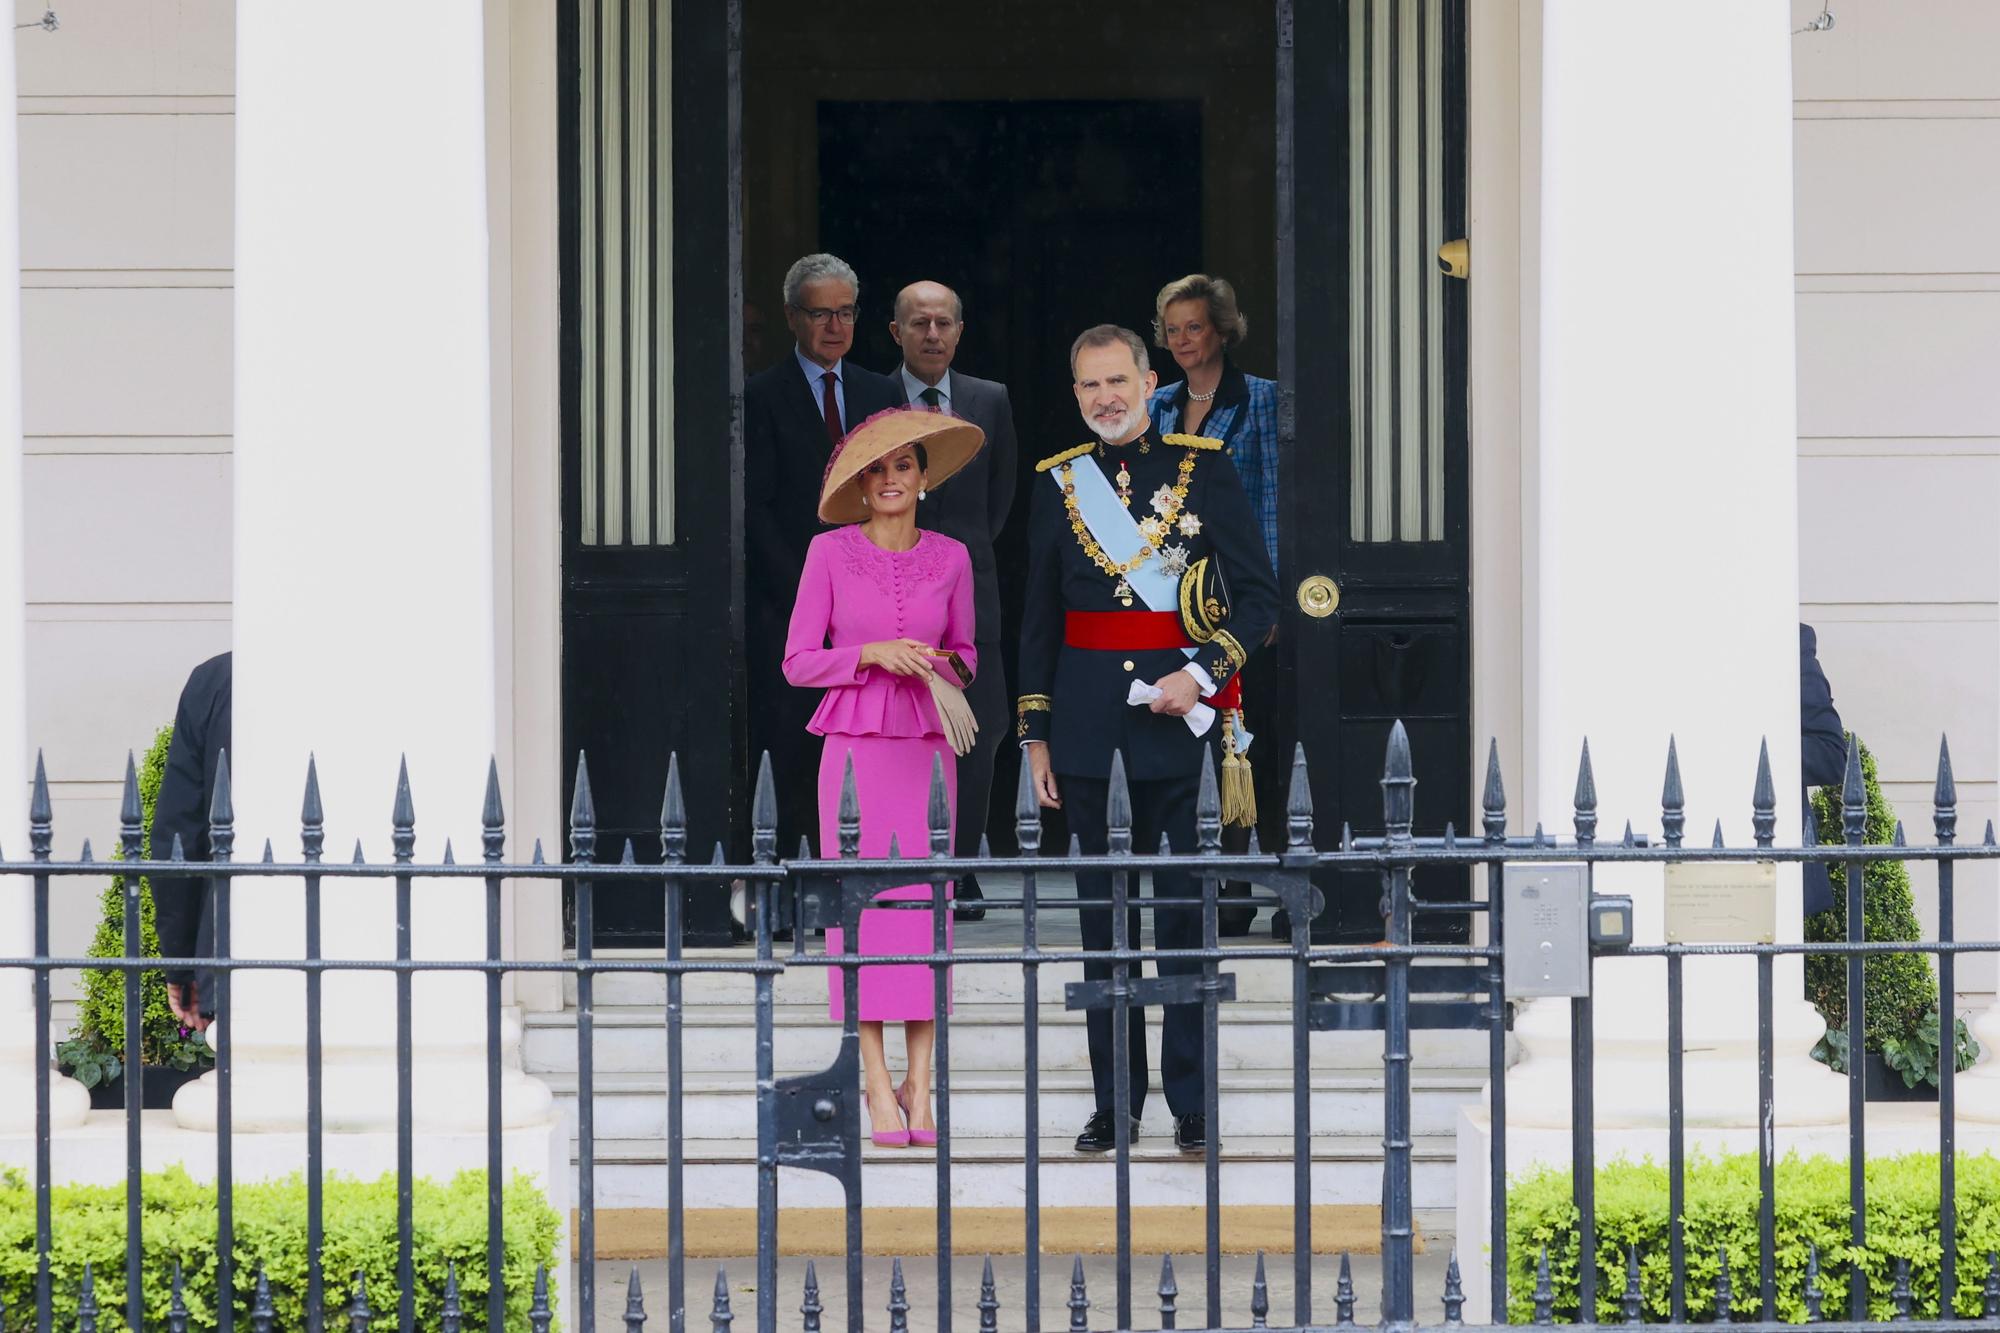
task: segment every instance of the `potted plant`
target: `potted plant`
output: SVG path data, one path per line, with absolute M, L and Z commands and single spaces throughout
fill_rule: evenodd
M 1918 953 L 1870 954 L 1864 959 L 1864 1088 L 1869 1100 L 1935 1100 L 1942 1029 L 1936 977 L 1929 956 Z M 1863 873 L 1863 914 L 1867 942 L 1922 940 L 1905 862 L 1885 860 L 1869 863 Z M 1848 1069 L 1847 998 L 1847 957 L 1837 955 L 1808 955 L 1804 963 L 1808 995 L 1828 1024 L 1828 1031 L 1811 1054 L 1841 1073 Z M 1876 762 L 1865 744 L 1859 746 L 1866 802 L 1865 845 L 1888 845 L 1894 840 L 1895 818 L 1880 788 Z M 1829 865 L 1835 898 L 1832 909 L 1806 917 L 1803 934 L 1808 942 L 1846 942 L 1847 928 L 1844 866 Z M 1827 785 L 1813 795 L 1816 836 L 1823 845 L 1845 843 L 1841 788 Z M 1976 1060 L 1980 1049 L 1962 1019 L 1953 1017 L 1954 1070 L 1965 1070 Z
M 82 973 L 83 992 L 72 1034 L 55 1049 L 60 1068 L 88 1088 L 93 1108 L 116 1108 L 124 1105 L 125 983 L 122 971 L 90 969 Z M 145 1109 L 168 1109 L 178 1088 L 212 1067 L 213 1054 L 201 1035 L 182 1026 L 171 1012 L 163 973 L 157 969 L 141 972 L 141 1103 Z M 124 958 L 124 876 L 115 876 L 101 895 L 99 923 L 87 954 L 93 958 Z M 173 727 L 161 727 L 139 768 L 138 779 L 145 826 L 142 857 L 151 859 L 150 830 Z M 141 957 L 160 957 L 150 885 L 140 878 Z

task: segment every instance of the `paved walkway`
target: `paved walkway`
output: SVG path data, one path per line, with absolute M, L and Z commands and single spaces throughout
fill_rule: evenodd
M 911 1331 L 939 1330 L 936 1260 L 926 1257 L 904 1262 Z M 1255 1258 L 1229 1255 L 1222 1260 L 1223 1315 L 1226 1328 L 1250 1327 Z M 598 1265 L 596 1333 L 623 1333 L 627 1286 L 634 1264 L 608 1261 Z M 1181 1255 L 1174 1260 L 1179 1329 L 1205 1328 L 1206 1280 L 1200 1255 Z M 1090 1303 L 1089 1328 L 1115 1328 L 1116 1294 L 1115 1261 L 1109 1256 L 1085 1256 L 1082 1267 Z M 1440 1324 L 1448 1245 L 1435 1244 L 1416 1258 L 1415 1279 L 1419 1322 Z M 993 1259 L 1000 1330 L 1024 1329 L 1025 1262 L 1020 1255 Z M 1071 1259 L 1049 1255 L 1042 1270 L 1042 1329 L 1069 1329 Z M 952 1281 L 953 1330 L 978 1330 L 981 1258 L 955 1258 Z M 1161 1328 L 1157 1293 L 1161 1259 L 1156 1255 L 1134 1258 L 1133 1327 Z M 734 1328 L 755 1327 L 755 1259 L 719 1261 L 728 1278 Z M 1271 1327 L 1293 1326 L 1294 1290 L 1290 1255 L 1275 1255 L 1265 1261 Z M 846 1327 L 845 1265 L 837 1258 L 816 1264 L 825 1330 Z M 718 1261 L 691 1261 L 688 1266 L 688 1330 L 705 1329 L 712 1306 Z M 863 1272 L 867 1329 L 887 1329 L 891 1260 L 869 1257 Z M 1381 1266 L 1377 1255 L 1353 1258 L 1357 1323 L 1372 1326 L 1379 1313 Z M 651 1329 L 668 1328 L 666 1261 L 647 1260 L 636 1263 Z M 780 1263 L 779 1328 L 799 1329 L 806 1260 L 785 1257 Z M 1330 1326 L 1339 1260 L 1320 1255 L 1313 1263 L 1313 1318 Z

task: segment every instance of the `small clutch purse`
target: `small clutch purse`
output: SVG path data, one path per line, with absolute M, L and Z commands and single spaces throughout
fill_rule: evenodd
M 937 670 L 927 674 L 927 682 L 945 734 L 955 754 L 963 756 L 973 748 L 978 730 L 978 725 L 960 687 Z

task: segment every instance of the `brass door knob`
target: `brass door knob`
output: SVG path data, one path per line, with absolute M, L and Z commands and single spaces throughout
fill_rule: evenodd
M 1296 599 L 1300 610 L 1310 617 L 1317 619 L 1329 616 L 1337 609 L 1340 597 L 1338 586 L 1332 579 L 1322 574 L 1314 574 L 1301 581 L 1296 590 Z

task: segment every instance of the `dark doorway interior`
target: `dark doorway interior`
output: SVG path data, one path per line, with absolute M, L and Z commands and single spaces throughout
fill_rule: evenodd
M 928 277 L 954 287 L 966 302 L 966 329 L 955 365 L 1008 384 L 1021 445 L 1015 514 L 998 550 L 1007 670 L 1012 680 L 1025 564 L 1024 530 L 1036 459 L 1084 438 L 1063 360 L 1075 332 L 1106 320 L 1145 330 L 1162 277 L 1198 269 L 1203 251 L 1199 212 L 1159 206 L 1147 182 L 1178 178 L 1198 197 L 1202 108 L 1195 101 L 1122 101 L 826 102 L 819 105 L 820 242 L 853 264 L 872 286 L 871 313 L 908 282 Z M 855 358 L 887 371 L 899 361 L 884 318 L 869 320 L 857 331 Z M 1011 846 L 1015 767 L 1004 753 L 989 824 L 997 846 Z

